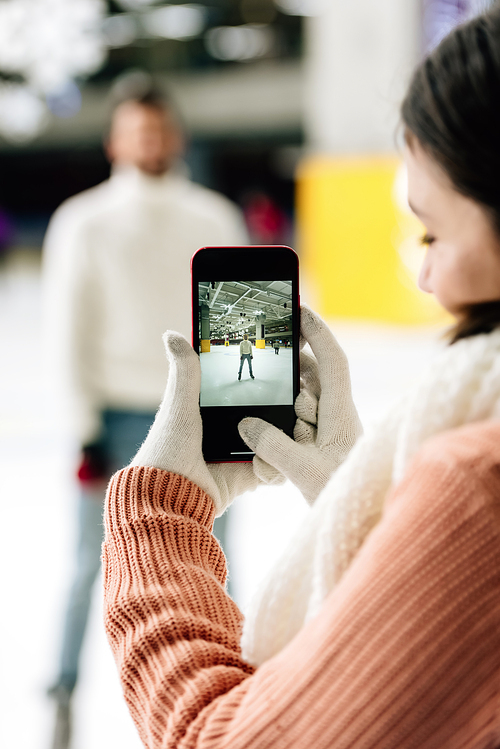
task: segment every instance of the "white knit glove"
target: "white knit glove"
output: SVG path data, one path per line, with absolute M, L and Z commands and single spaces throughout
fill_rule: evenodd
M 167 331 L 163 337 L 169 363 L 169 375 L 164 397 L 148 436 L 131 463 L 132 466 L 149 466 L 182 475 L 204 490 L 214 502 L 217 516 L 222 515 L 235 497 L 257 487 L 260 480 L 253 470 L 252 464 L 206 464 L 202 452 L 202 422 L 199 407 L 201 372 L 199 358 L 185 338 L 178 333 Z M 270 483 L 281 483 L 286 479 L 276 472 L 270 477 Z
M 253 462 L 255 474 L 265 482 L 275 482 L 279 471 L 298 487 L 308 502 L 312 504 L 337 468 L 344 460 L 362 432 L 362 426 L 352 399 L 349 369 L 346 356 L 324 321 L 307 307 L 301 306 L 301 335 L 305 343 L 309 343 L 315 357 L 301 351 L 301 390 L 295 402 L 297 419 L 294 431 L 295 441 L 275 427 L 260 419 L 246 418 L 240 422 L 239 431 L 244 441 L 256 454 Z

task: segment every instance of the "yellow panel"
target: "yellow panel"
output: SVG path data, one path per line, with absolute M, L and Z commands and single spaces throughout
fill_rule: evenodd
M 263 349 L 265 348 L 265 339 L 256 339 L 256 345 L 255 343 L 256 348 Z
M 201 352 L 204 353 L 208 353 L 211 351 L 211 347 L 210 340 L 202 339 L 201 342 Z
M 297 206 L 299 241 L 303 273 L 307 284 L 316 292 L 315 305 L 324 317 L 340 316 L 408 323 L 444 320 L 444 314 L 433 298 L 418 289 L 416 281 L 424 250 L 418 241 L 424 229 L 405 205 L 400 160 L 393 157 L 372 157 L 347 159 L 327 157 L 316 157 L 305 160 L 300 166 L 297 179 Z

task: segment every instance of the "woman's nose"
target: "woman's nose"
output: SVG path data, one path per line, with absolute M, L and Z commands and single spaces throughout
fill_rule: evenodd
M 432 293 L 432 287 L 430 281 L 430 276 L 431 262 L 429 256 L 429 252 L 427 251 L 419 274 L 418 281 L 418 285 L 421 290 L 427 293 Z

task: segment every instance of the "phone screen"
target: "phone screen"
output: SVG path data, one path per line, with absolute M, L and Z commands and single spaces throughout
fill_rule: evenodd
M 201 384 L 200 407 L 293 405 L 293 344 L 292 279 L 270 280 L 226 281 L 202 281 L 198 282 L 199 326 L 199 350 L 201 365 Z
M 200 357 L 201 370 L 200 408 L 203 425 L 203 454 L 207 461 L 250 461 L 254 454 L 239 436 L 238 423 L 245 417 L 256 417 L 266 420 L 292 436 L 295 422 L 294 402 L 299 390 L 299 325 L 298 258 L 291 248 L 280 246 L 249 246 L 245 247 L 206 247 L 197 251 L 192 260 L 193 347 Z

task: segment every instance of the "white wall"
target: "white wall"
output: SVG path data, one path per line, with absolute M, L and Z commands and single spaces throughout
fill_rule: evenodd
M 329 0 L 323 14 L 306 20 L 305 101 L 305 125 L 309 142 L 313 149 L 329 153 L 385 152 L 394 150 L 394 134 L 398 120 L 398 108 L 412 70 L 420 56 L 421 43 L 420 0 Z

